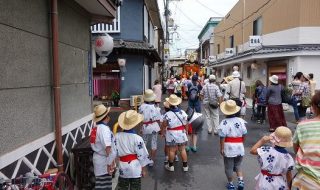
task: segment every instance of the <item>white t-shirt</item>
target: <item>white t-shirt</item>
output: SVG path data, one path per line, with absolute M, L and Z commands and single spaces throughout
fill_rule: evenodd
M 220 125 L 218 127 L 218 132 L 220 137 L 242 137 L 242 136 L 247 134 L 246 124 L 247 122 L 241 118 L 235 117 L 233 118 L 227 118 L 221 121 Z M 244 152 L 244 147 L 243 142 L 239 143 L 235 143 L 225 142 L 224 145 L 224 153 L 226 157 L 231 157 L 244 156 L 245 150 Z
M 160 121 L 161 123 L 162 119 L 160 109 L 153 104 L 149 104 L 143 103 L 139 108 L 139 113 L 143 114 L 144 116 L 144 122 L 153 121 Z M 160 127 L 158 123 L 156 122 L 154 122 L 150 124 L 143 124 L 142 130 L 143 134 L 152 134 L 156 133 L 160 131 Z
M 98 124 L 97 127 L 95 144 L 91 143 L 91 147 L 94 152 L 93 157 L 94 172 L 95 176 L 99 176 L 107 174 L 107 161 L 108 157 L 106 153 L 106 148 L 107 146 L 111 146 L 111 144 L 113 137 L 112 133 L 110 129 L 107 125 L 103 124 Z
M 125 178 L 140 178 L 142 173 L 142 167 L 143 167 L 153 162 L 149 158 L 148 152 L 147 150 L 143 140 L 139 135 L 125 132 L 120 132 L 115 135 L 115 137 L 112 146 L 112 150 L 110 156 L 108 160 L 108 165 L 111 165 L 113 160 L 117 157 L 125 156 L 128 155 L 132 154 L 136 154 L 138 159 L 134 160 L 130 162 L 125 162 L 119 161 L 119 173 L 120 177 Z

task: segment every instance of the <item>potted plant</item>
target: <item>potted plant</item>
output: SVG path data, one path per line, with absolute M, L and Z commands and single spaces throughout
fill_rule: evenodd
M 113 91 L 111 95 L 112 101 L 113 99 L 114 106 L 117 107 L 119 106 L 120 95 L 117 91 Z

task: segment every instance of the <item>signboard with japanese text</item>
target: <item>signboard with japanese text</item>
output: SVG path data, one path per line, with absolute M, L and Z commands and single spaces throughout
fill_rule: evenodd
M 235 55 L 236 51 L 235 53 L 235 48 L 226 48 L 225 51 L 225 56 L 227 57 Z
M 249 36 L 249 47 L 258 47 L 262 45 L 262 37 L 260 36 Z

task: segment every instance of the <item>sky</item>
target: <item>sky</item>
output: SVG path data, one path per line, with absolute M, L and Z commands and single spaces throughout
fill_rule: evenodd
M 177 31 L 178 35 L 173 33 L 173 42 L 170 48 L 170 57 L 179 57 L 180 55 L 184 55 L 184 50 L 190 48 L 199 48 L 199 43 L 198 36 L 206 23 L 210 17 L 224 17 L 239 0 L 179 0 L 181 1 L 174 0 L 170 0 L 169 7 L 171 12 L 171 16 L 174 20 L 176 25 L 178 25 Z M 164 11 L 164 0 L 158 0 L 159 8 L 162 16 Z M 179 39 L 176 38 L 179 34 Z

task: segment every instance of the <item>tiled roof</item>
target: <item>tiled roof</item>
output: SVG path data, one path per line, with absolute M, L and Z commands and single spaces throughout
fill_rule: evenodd
M 114 49 L 122 50 L 125 52 L 134 52 L 149 53 L 147 54 L 151 56 L 156 62 L 161 62 L 161 59 L 158 52 L 157 51 L 154 47 L 143 41 L 130 41 L 118 40 L 114 40 Z
M 320 51 L 320 44 L 316 44 L 312 45 L 291 45 L 271 46 L 262 46 L 255 49 L 251 49 L 237 54 L 237 55 L 221 59 L 217 60 L 216 64 L 222 63 L 236 59 L 252 55 L 272 54 L 281 53 L 293 52 L 302 51 Z

